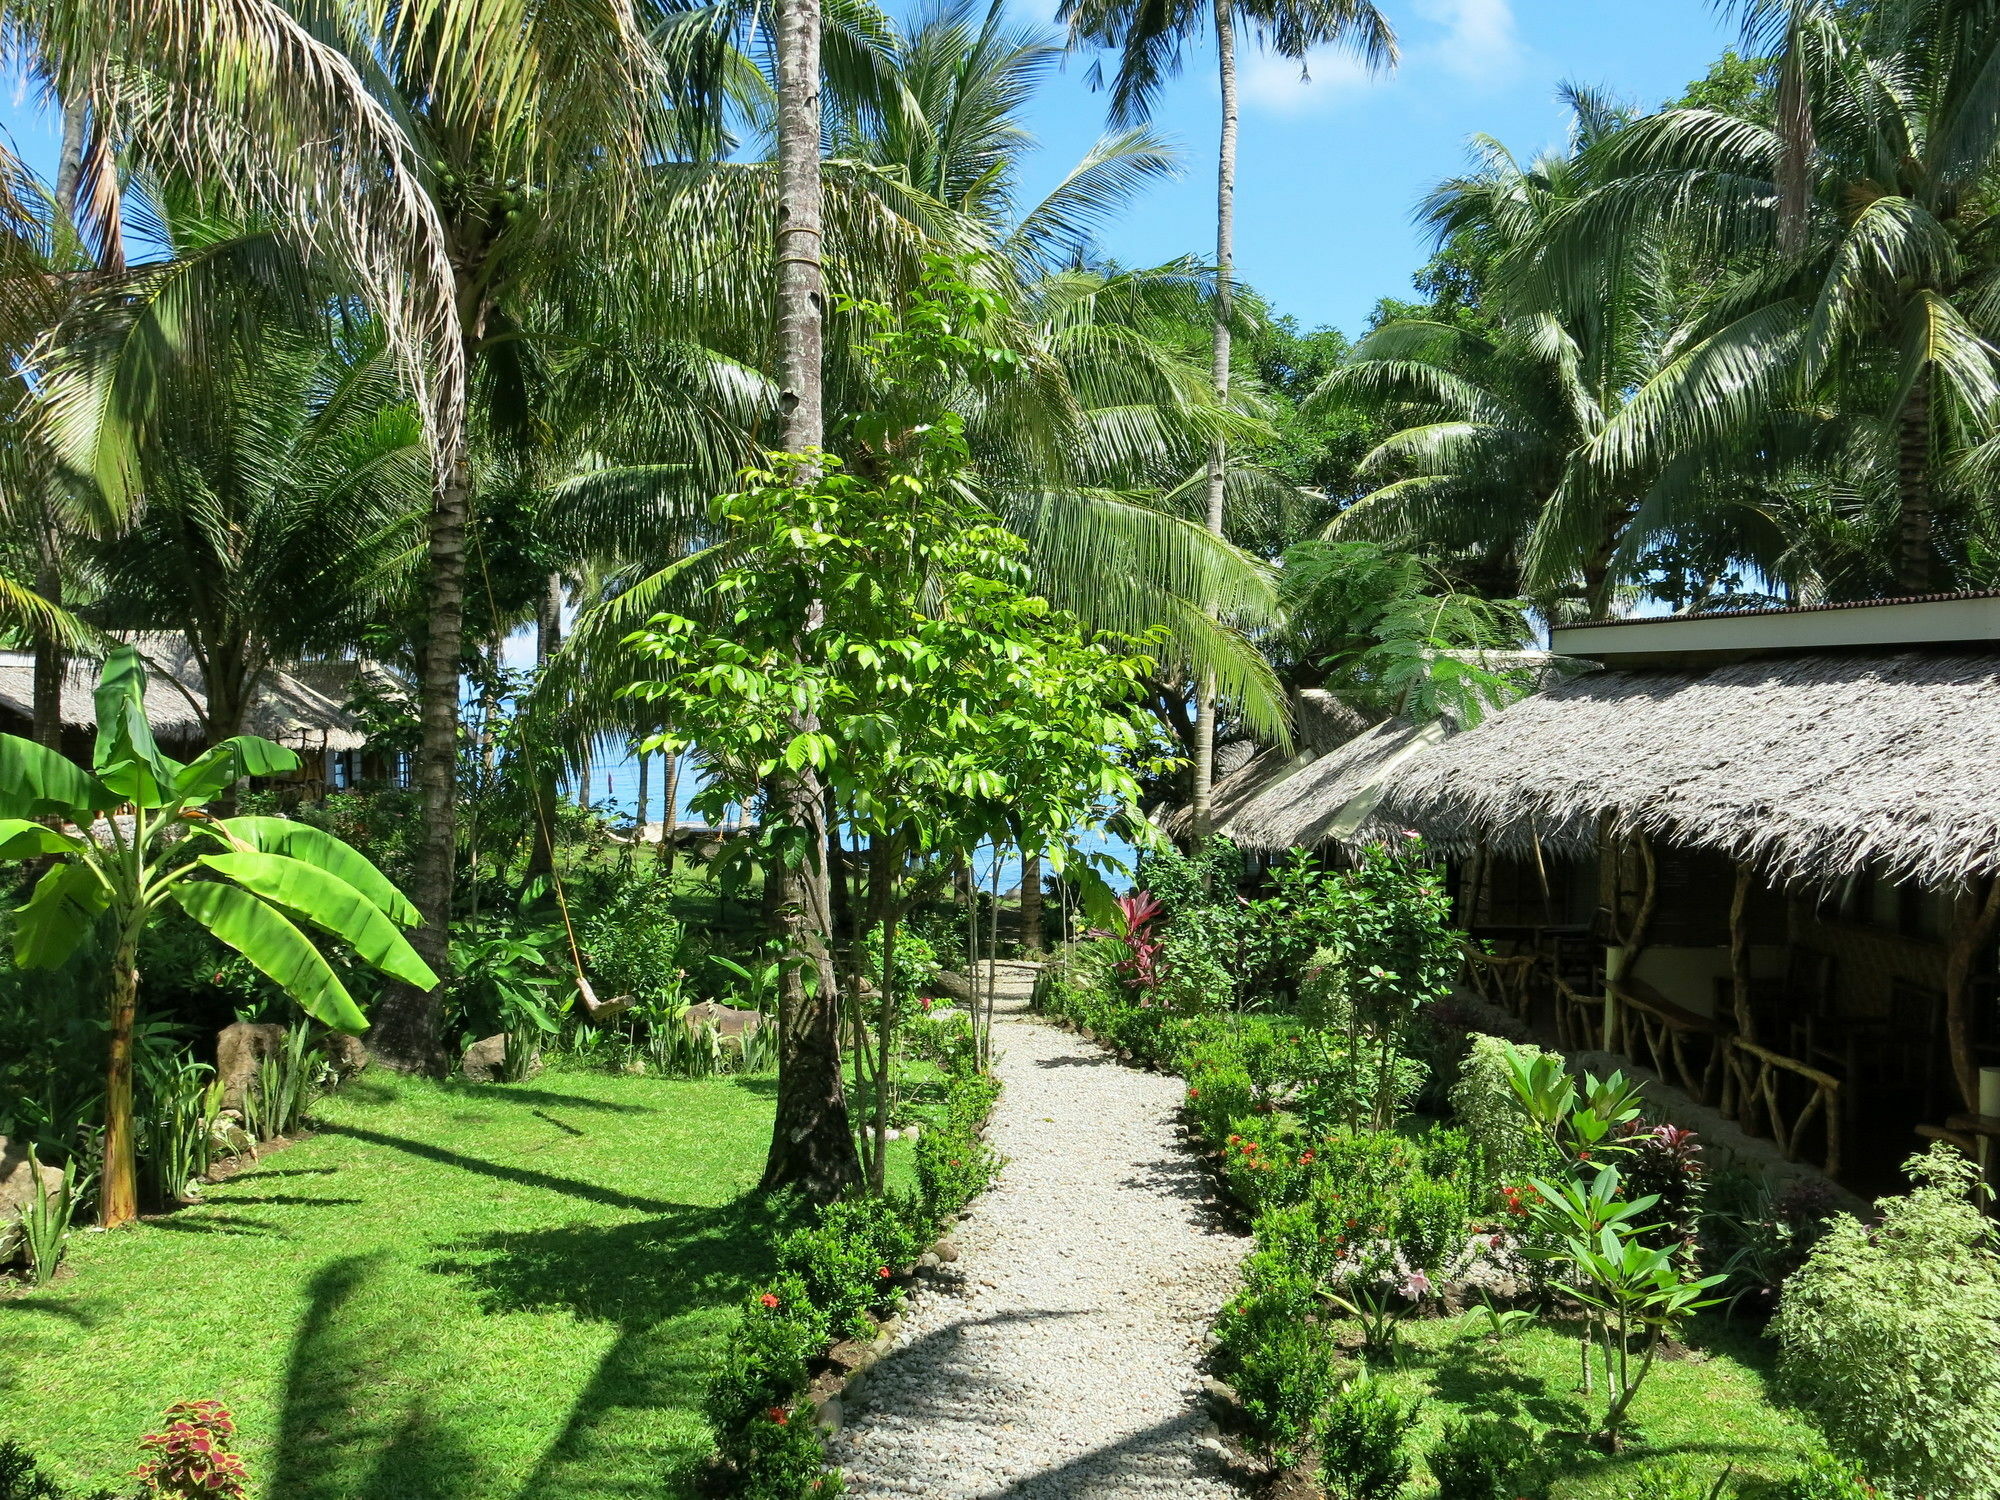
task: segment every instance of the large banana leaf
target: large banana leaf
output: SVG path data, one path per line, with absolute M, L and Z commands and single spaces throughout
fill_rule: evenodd
M 86 848 L 82 841 L 39 823 L 22 819 L 0 819 L 0 860 L 27 859 L 45 855 L 80 853 Z
M 197 826 L 201 831 L 253 852 L 288 856 L 311 864 L 348 883 L 400 926 L 415 926 L 421 919 L 415 907 L 364 855 L 336 837 L 304 823 L 282 818 L 245 816 Z
M 67 861 L 47 871 L 38 881 L 31 898 L 16 913 L 14 940 L 16 964 L 22 968 L 56 968 L 67 960 L 91 931 L 109 903 L 110 892 L 89 865 Z
M 336 1030 L 358 1035 L 367 1028 L 366 1020 L 339 979 L 315 946 L 282 912 L 246 890 L 217 881 L 183 881 L 172 888 L 173 897 L 185 911 L 221 941 L 235 949 L 320 1022 Z
M 174 790 L 176 796 L 190 805 L 198 805 L 211 799 L 245 776 L 267 776 L 285 773 L 297 769 L 300 763 L 298 755 L 282 745 L 256 736 L 243 735 L 230 738 L 210 748 L 187 765 L 178 777 Z
M 97 726 L 94 766 L 103 784 L 143 808 L 159 807 L 172 796 L 180 766 L 160 751 L 149 726 L 144 701 L 146 678 L 143 660 L 136 648 L 121 645 L 106 659 L 95 695 Z
M 199 862 L 291 915 L 347 942 L 361 959 L 380 971 L 425 990 L 433 989 L 439 980 L 384 913 L 350 883 L 300 859 L 266 853 L 227 853 L 200 857 Z
M 93 813 L 114 810 L 126 799 L 63 756 L 35 742 L 17 736 L 0 734 L 0 817 L 27 818 L 56 813 L 79 823 L 87 821 Z

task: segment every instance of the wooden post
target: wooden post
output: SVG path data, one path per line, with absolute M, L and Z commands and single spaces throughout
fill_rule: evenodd
M 1756 1041 L 1754 1017 L 1751 1005 L 1750 943 L 1747 922 L 1747 906 L 1753 878 L 1753 867 L 1747 860 L 1735 864 L 1735 880 L 1729 916 L 1731 982 L 1733 1007 L 1739 1036 L 1745 1040 Z
M 1989 878 L 1983 896 L 1975 897 L 1971 887 L 1959 898 L 1957 919 L 1946 965 L 1946 1025 L 1954 1075 L 1966 1110 L 1976 1114 L 1979 1110 L 1979 1079 L 1972 1035 L 1970 996 L 1972 969 L 1985 945 L 1991 940 L 2000 914 L 2000 878 Z
M 1616 974 L 1606 973 L 1604 1045 L 1606 1051 L 1619 1052 L 1623 1050 L 1623 1018 L 1618 996 L 1617 981 L 1633 973 L 1644 949 L 1657 895 L 1657 865 L 1649 840 L 1643 832 L 1634 832 L 1633 843 L 1640 856 L 1642 875 L 1639 903 L 1630 926 L 1619 943 L 1622 950 Z

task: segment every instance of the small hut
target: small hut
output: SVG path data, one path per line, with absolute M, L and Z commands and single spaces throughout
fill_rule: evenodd
M 381 665 L 366 661 L 327 659 L 269 668 L 261 675 L 242 730 L 278 742 L 300 754 L 301 768 L 280 781 L 307 795 L 359 785 L 365 780 L 392 783 L 407 780 L 405 758 L 371 745 L 364 728 L 345 707 L 364 683 L 385 696 L 402 692 L 400 685 Z M 133 636 L 148 667 L 147 714 L 154 735 L 168 753 L 186 761 L 209 743 L 208 706 L 201 669 L 183 636 L 166 632 Z M 74 759 L 88 762 L 96 730 L 94 695 L 99 669 L 96 661 L 72 659 L 65 670 L 60 698 L 63 750 Z M 26 736 L 33 732 L 34 666 L 32 655 L 0 652 L 0 731 Z
M 1602 664 L 1390 769 L 1361 838 L 1413 827 L 1452 857 L 1460 918 L 1480 940 L 1474 977 L 1520 1011 L 1551 1010 L 1568 1043 L 1623 1051 L 1702 1099 L 1865 1186 L 1881 1179 L 1922 1135 L 1951 1138 L 1977 1152 L 2000 1127 L 2000 1002 L 1993 941 L 2000 905 L 2000 807 L 1985 779 L 2000 756 L 2000 595 L 1965 595 L 1579 625 L 1553 631 L 1554 650 Z

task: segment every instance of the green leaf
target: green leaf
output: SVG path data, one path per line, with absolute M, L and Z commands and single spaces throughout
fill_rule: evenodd
M 298 755 L 288 748 L 260 737 L 244 735 L 230 738 L 210 748 L 188 765 L 180 774 L 174 789 L 177 796 L 193 806 L 212 799 L 244 776 L 275 776 L 297 769 L 300 763 Z
M 17 911 L 15 933 L 15 959 L 19 968 L 57 968 L 71 956 L 109 905 L 110 893 L 94 871 L 86 864 L 66 862 L 46 872 L 37 883 L 30 900 Z
M 144 808 L 158 807 L 171 797 L 179 766 L 160 751 L 152 735 L 144 704 L 146 672 L 137 648 L 122 646 L 113 651 L 105 662 L 94 700 L 98 726 L 93 765 L 104 785 Z
M 0 819 L 0 859 L 25 859 L 54 854 L 74 854 L 86 852 L 88 846 L 81 840 L 28 819 Z
M 25 818 L 57 813 L 79 823 L 87 821 L 93 813 L 113 810 L 124 802 L 124 798 L 59 753 L 25 738 L 0 733 L 0 817 Z
M 304 823 L 284 818 L 247 816 L 195 825 L 199 830 L 245 851 L 288 856 L 312 864 L 352 886 L 397 924 L 407 927 L 416 925 L 421 919 L 415 907 L 364 855 L 336 837 Z
M 378 970 L 424 990 L 434 988 L 439 980 L 386 915 L 361 892 L 346 881 L 298 858 L 263 853 L 229 853 L 201 857 L 198 862 L 299 919 L 347 942 L 362 960 Z
M 368 1024 L 334 971 L 310 940 L 282 912 L 240 887 L 213 881 L 184 881 L 171 888 L 177 904 L 218 939 L 240 953 L 316 1019 L 336 1030 L 358 1035 Z

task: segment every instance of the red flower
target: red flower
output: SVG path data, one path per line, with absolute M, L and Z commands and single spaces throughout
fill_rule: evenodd
M 780 1304 L 780 1300 L 776 1295 L 767 1292 L 760 1297 L 761 1304 L 768 1309 L 776 1309 Z
M 781 1426 L 788 1425 L 788 1415 L 782 1407 L 773 1407 L 768 1410 L 768 1415 L 774 1423 Z
M 1196 1088 L 1189 1088 L 1187 1096 L 1190 1100 L 1199 1098 L 1199 1090 Z
M 1315 1152 L 1309 1148 L 1301 1154 L 1300 1161 L 1300 1165 L 1310 1164 L 1315 1158 Z
M 891 1271 L 889 1267 L 885 1265 L 878 1269 L 878 1277 L 885 1279 L 891 1277 Z

